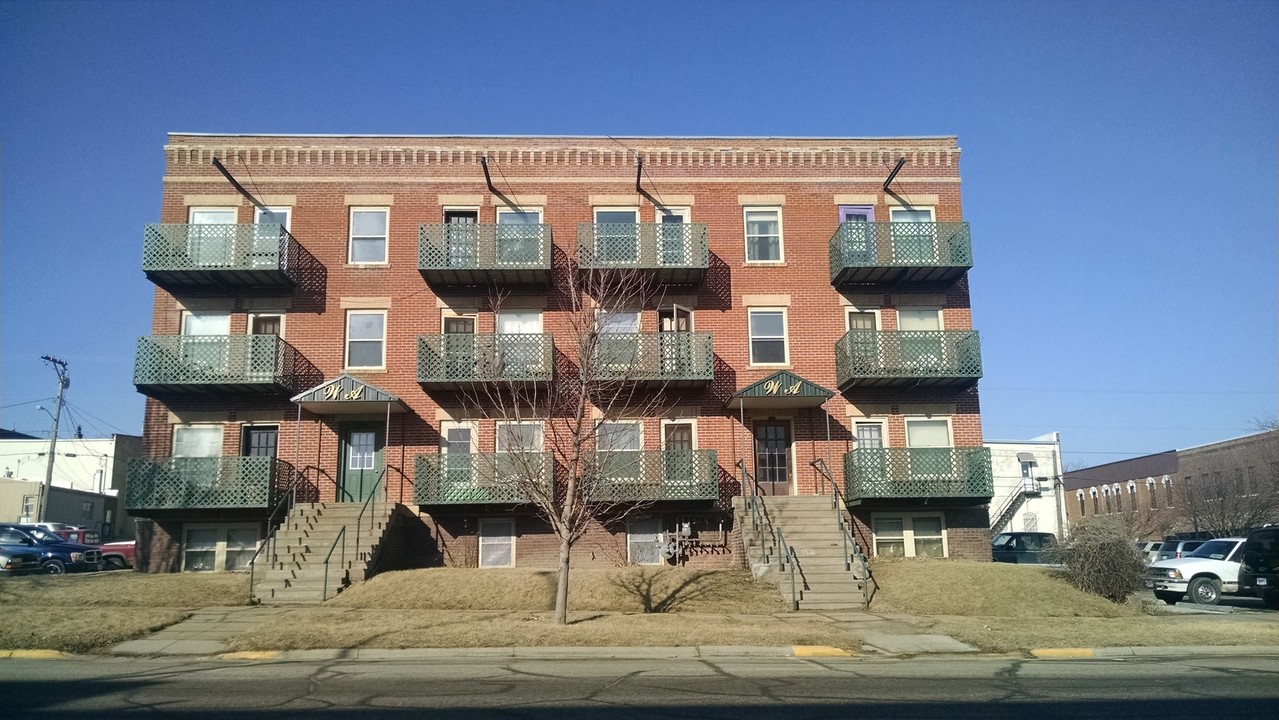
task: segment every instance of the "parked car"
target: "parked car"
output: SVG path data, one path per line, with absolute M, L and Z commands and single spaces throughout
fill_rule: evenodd
M 1038 564 L 1054 562 L 1051 551 L 1056 547 L 1056 538 L 1052 533 L 1040 532 L 1006 532 L 997 534 L 992 541 L 992 559 L 996 562 L 1027 564 Z
M 0 531 L 0 544 L 6 545 L 0 551 L 0 577 L 7 576 L 12 576 L 38 572 L 40 568 L 40 558 L 38 553 L 33 550 L 23 550 L 9 544 L 3 536 L 4 532 Z
M 50 531 L 39 527 L 8 524 L 0 524 L 0 552 L 6 552 L 11 548 L 26 552 L 34 552 L 39 555 L 41 571 L 51 574 L 61 574 L 67 572 L 95 571 L 100 567 L 101 551 L 94 546 L 68 542 Z
M 128 541 L 120 541 L 102 544 L 100 548 L 102 553 L 102 570 L 120 570 L 133 567 L 136 541 L 130 540 Z
M 1187 556 L 1207 541 L 1203 540 L 1178 540 L 1166 539 L 1163 543 L 1158 553 L 1156 561 L 1160 561 L 1172 559 L 1178 559 Z
M 1141 556 L 1145 564 L 1148 565 L 1158 559 L 1159 553 L 1164 543 L 1161 541 L 1137 541 L 1136 545 L 1138 552 Z
M 1240 590 L 1262 598 L 1267 605 L 1273 607 L 1279 606 L 1279 529 L 1279 525 L 1267 525 L 1249 534 L 1242 549 L 1242 558 L 1239 576 Z
M 1194 552 L 1180 558 L 1157 561 L 1148 567 L 1146 586 L 1152 589 L 1156 597 L 1168 604 L 1174 604 L 1188 595 L 1192 601 L 1201 604 L 1216 605 L 1223 594 L 1240 594 L 1239 578 L 1240 560 L 1245 538 L 1220 538 L 1203 542 Z

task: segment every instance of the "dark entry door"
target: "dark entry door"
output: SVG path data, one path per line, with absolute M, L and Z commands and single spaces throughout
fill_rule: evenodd
M 341 428 L 341 452 L 338 489 L 338 500 L 344 502 L 362 502 L 372 495 L 382 471 L 383 453 L 383 429 L 380 425 L 368 424 L 343 424 Z
M 767 495 L 788 495 L 790 491 L 791 443 L 790 423 L 783 421 L 757 421 L 754 426 L 755 448 L 755 481 L 761 493 Z

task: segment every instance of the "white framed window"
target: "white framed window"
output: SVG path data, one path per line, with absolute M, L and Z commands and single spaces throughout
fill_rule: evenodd
M 643 445 L 642 434 L 642 424 L 638 421 L 605 421 L 598 425 L 596 443 L 599 450 L 604 452 L 619 451 L 636 451 L 641 450 Z
M 787 312 L 785 308 L 750 308 L 748 314 L 750 365 L 789 365 L 787 333 Z
M 504 208 L 496 210 L 496 260 L 499 265 L 516 265 L 536 263 L 541 257 L 543 231 L 542 222 L 542 210 L 538 208 L 523 208 L 517 209 Z
M 605 263 L 617 263 L 622 264 L 633 263 L 638 260 L 638 232 L 639 210 L 633 207 L 596 207 L 594 211 L 595 233 L 595 261 Z
M 351 310 L 347 313 L 345 367 L 350 368 L 365 368 L 380 369 L 385 367 L 386 311 Z
M 291 221 L 292 208 L 287 206 L 267 206 L 265 210 L 259 207 L 255 207 L 255 224 L 264 224 L 281 225 L 285 230 L 289 230 Z
M 661 565 L 665 563 L 662 551 L 662 523 L 660 518 L 632 518 L 627 525 L 627 540 L 628 562 L 634 565 Z
M 248 564 L 256 552 L 259 540 L 259 528 L 254 525 L 187 524 L 184 528 L 182 571 L 189 572 L 243 571 L 248 569 Z
M 181 334 L 185 336 L 225 336 L 230 334 L 230 314 L 222 311 L 183 311 L 181 317 L 182 323 Z
M 237 207 L 191 207 L 188 212 L 187 240 L 189 257 L 194 265 L 206 267 L 228 267 L 232 265 L 236 231 L 234 226 L 237 222 Z
M 284 233 L 290 230 L 292 208 L 285 206 L 270 206 L 266 208 L 255 207 L 252 241 L 247 258 L 249 266 L 257 268 L 279 268 L 285 252 Z
M 539 452 L 543 450 L 543 423 L 539 421 L 498 421 L 496 425 L 496 432 L 495 447 L 497 452 Z
M 691 229 L 689 227 L 691 212 L 690 207 L 655 207 L 655 221 L 658 225 L 658 239 L 657 255 L 659 263 L 666 265 L 685 265 L 693 263 L 693 253 Z
M 519 378 L 528 377 L 544 372 L 542 350 L 543 319 L 541 310 L 511 310 L 503 309 L 496 314 L 497 348 L 497 361 L 500 365 L 502 376 L 508 378 Z
M 348 262 L 352 264 L 386 264 L 388 260 L 387 252 L 389 225 L 389 208 L 352 207 L 350 211 L 349 232 L 349 249 Z
M 743 209 L 745 232 L 745 255 L 747 263 L 776 264 L 784 262 L 784 251 L 782 229 L 782 218 L 781 207 L 747 207 Z
M 172 457 L 222 457 L 223 435 L 223 426 L 212 424 L 191 424 L 189 425 L 174 425 L 173 430 L 173 438 Z
M 514 520 L 510 518 L 482 518 L 479 522 L 479 568 L 502 568 L 514 566 L 515 552 L 515 543 Z
M 856 449 L 883 449 L 888 447 L 885 422 L 881 420 L 859 420 L 854 423 L 854 437 Z
M 269 313 L 249 313 L 247 323 L 247 330 L 249 335 L 269 335 L 284 336 L 284 324 L 285 314 L 276 312 Z
M 872 515 L 872 531 L 875 555 L 885 557 L 948 557 L 947 535 L 943 515 L 933 513 L 884 513 Z
M 695 450 L 697 446 L 697 424 L 694 418 L 680 418 L 678 419 L 661 419 L 662 437 L 662 450 Z
M 890 232 L 892 240 L 892 254 L 895 262 L 910 264 L 937 262 L 939 258 L 937 230 L 934 221 L 934 210 L 930 207 L 890 207 Z

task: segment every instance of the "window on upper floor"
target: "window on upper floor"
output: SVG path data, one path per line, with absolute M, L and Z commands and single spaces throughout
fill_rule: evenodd
M 347 317 L 345 367 L 350 368 L 383 368 L 385 364 L 386 310 L 374 311 L 349 311 Z
M 497 209 L 496 214 L 497 229 L 496 234 L 496 261 L 498 265 L 509 264 L 528 264 L 537 262 L 541 256 L 543 227 L 542 226 L 542 209 L 522 209 Z
M 781 208 L 744 208 L 745 241 L 746 247 L 746 263 L 780 263 L 784 261 Z
M 388 260 L 387 248 L 388 242 L 389 208 L 350 208 L 349 262 L 353 264 L 386 264 Z
M 787 323 L 786 310 L 782 308 L 761 308 L 748 310 L 748 323 L 750 351 L 750 365 L 786 365 L 789 361 L 787 335 Z

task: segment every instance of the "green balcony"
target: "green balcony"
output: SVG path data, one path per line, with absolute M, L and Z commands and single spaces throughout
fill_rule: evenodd
M 277 335 L 228 336 L 224 335 L 144 336 L 137 341 L 134 376 L 134 383 L 139 392 L 158 399 L 197 394 L 269 394 L 291 396 L 321 382 L 320 373 L 304 356 Z
M 127 475 L 126 506 L 130 513 L 139 514 L 156 510 L 226 509 L 268 509 L 292 483 L 296 474 L 292 464 L 269 457 L 170 457 L 150 459 L 133 459 L 129 461 Z
M 652 387 L 684 388 L 705 385 L 713 379 L 713 341 L 711 333 L 697 332 L 638 333 L 620 333 L 600 332 L 593 337 L 592 359 L 586 369 L 593 380 L 604 382 L 617 382 Z
M 709 246 L 707 225 L 700 223 L 580 223 L 578 234 L 578 263 L 582 269 L 603 270 L 612 269 L 637 271 L 662 283 L 680 285 L 699 284 L 709 265 Z
M 967 222 L 903 222 L 891 223 L 843 222 L 832 236 L 829 247 L 831 281 L 833 286 L 891 284 L 903 282 L 941 284 L 951 283 L 964 275 L 973 265 L 970 230 Z
M 544 494 L 551 492 L 554 469 L 552 454 L 548 452 L 454 453 L 444 454 L 419 454 L 414 459 L 414 501 L 420 505 L 461 504 L 523 504 L 531 502 L 536 494 Z
M 848 502 L 853 503 L 876 499 L 950 499 L 973 502 L 988 502 L 993 494 L 993 480 L 990 454 L 986 448 L 925 448 L 856 449 L 844 455 L 845 492 Z
M 857 387 L 896 386 L 936 386 L 969 387 L 982 377 L 982 368 L 979 336 L 975 330 L 958 331 L 849 331 L 836 343 L 835 350 L 837 380 L 841 390 Z
M 302 252 L 298 243 L 284 226 L 277 224 L 150 224 L 144 229 L 143 268 L 148 280 L 165 289 L 176 292 L 197 290 L 228 291 L 255 289 L 289 292 L 298 284 L 302 270 Z
M 719 468 L 716 450 L 615 450 L 587 453 L 584 458 L 584 473 L 587 478 L 587 494 L 590 501 L 603 503 L 657 501 L 684 501 L 713 500 L 719 497 Z
M 460 389 L 477 384 L 496 383 L 527 385 L 549 382 L 553 376 L 553 343 L 551 334 L 456 334 L 424 335 L 418 336 L 417 380 L 426 389 Z
M 419 228 L 419 270 L 426 282 L 440 286 L 515 285 L 545 285 L 550 282 L 552 262 L 552 233 L 550 224 L 421 224 Z

